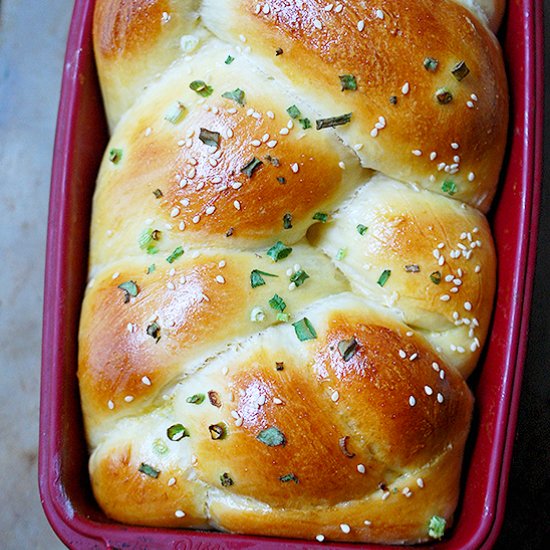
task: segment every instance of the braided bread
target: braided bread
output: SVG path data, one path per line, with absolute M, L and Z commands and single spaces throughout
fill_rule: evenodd
M 94 22 L 96 60 L 112 137 L 103 160 L 94 197 L 90 254 L 90 278 L 83 303 L 79 339 L 79 377 L 86 433 L 91 452 L 90 473 L 95 498 L 109 517 L 125 523 L 333 540 L 414 543 L 437 537 L 451 524 L 458 497 L 461 462 L 474 402 L 465 380 L 475 366 L 488 331 L 495 284 L 495 253 L 485 214 L 494 195 L 505 146 L 508 100 L 501 53 L 494 35 L 502 13 L 502 2 L 434 0 L 342 0 L 332 3 L 319 0 L 97 0 Z

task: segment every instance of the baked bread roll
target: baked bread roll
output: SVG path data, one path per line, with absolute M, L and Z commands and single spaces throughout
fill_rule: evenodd
M 342 0 L 338 2 L 283 0 L 97 0 L 94 23 L 95 53 L 112 137 L 103 160 L 94 197 L 90 254 L 90 278 L 82 307 L 78 370 L 90 459 L 91 483 L 98 503 L 109 517 L 128 524 L 205 529 L 311 539 L 412 544 L 440 536 L 451 525 L 459 494 L 460 469 L 474 402 L 465 380 L 475 366 L 488 331 L 495 288 L 495 252 L 485 214 L 494 196 L 505 145 L 508 102 L 502 58 L 495 35 L 503 3 L 438 0 Z

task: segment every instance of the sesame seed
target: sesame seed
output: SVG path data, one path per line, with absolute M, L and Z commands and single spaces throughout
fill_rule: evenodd
M 239 427 L 242 426 L 243 422 L 243 418 L 241 417 L 235 421 L 235 426 Z
M 239 34 L 239 38 L 241 42 L 246 43 L 246 38 L 245 36 L 241 34 L 240 36 Z
M 175 286 L 173 282 L 169 281 L 166 285 L 166 287 L 170 290 L 175 290 L 176 287 Z
M 178 207 L 174 207 L 171 211 L 170 215 L 172 219 L 173 218 L 177 217 L 180 213 L 180 208 Z
M 474 172 L 470 172 L 468 175 L 468 179 L 470 182 L 474 181 L 475 177 L 475 173 Z
M 293 282 L 291 282 L 288 287 L 289 292 L 290 291 L 294 291 L 296 288 L 296 284 Z
M 318 542 L 323 542 L 325 539 L 324 535 L 320 534 L 317 534 L 319 535 L 315 535 L 317 536 L 315 537 Z
M 340 528 L 343 533 L 348 534 L 350 533 L 351 529 L 349 525 L 344 523 L 342 524 L 340 524 Z
M 383 20 L 384 18 L 384 13 L 381 9 L 377 9 L 376 12 L 376 17 L 379 19 Z
M 334 391 L 331 396 L 331 400 L 334 402 L 337 402 L 339 398 L 339 393 L 338 391 Z
M 267 147 L 270 148 L 274 148 L 276 147 L 278 142 L 276 140 L 272 140 L 267 142 Z
M 413 407 L 414 407 L 416 403 L 416 399 L 411 395 L 408 400 L 410 406 Z
M 207 215 L 211 215 L 216 209 L 216 207 L 214 206 L 210 206 L 206 208 L 205 212 Z
M 436 395 L 437 400 L 439 403 L 443 403 L 444 399 L 443 395 L 441 393 L 437 393 L 437 397 Z
M 475 270 L 474 268 L 475 273 L 479 273 L 481 271 L 481 267 L 480 265 L 476 265 Z
M 471 109 L 474 107 L 474 103 L 472 101 L 468 100 L 466 103 L 467 107 Z
M 437 362 L 433 362 L 432 365 L 433 370 L 437 372 L 440 370 L 439 364 Z
M 293 163 L 291 166 L 291 169 L 293 173 L 298 173 L 299 169 L 299 165 L 297 163 Z
M 347 169 L 346 168 L 346 166 L 344 162 L 342 161 L 339 162 L 339 167 L 343 170 Z
M 372 522 L 368 520 L 365 520 L 364 523 L 367 527 L 368 526 L 372 525 Z
M 114 402 L 111 400 L 109 400 L 107 404 L 108 408 L 111 410 L 113 410 L 115 407 Z
M 261 141 L 257 139 L 251 141 L 251 145 L 255 147 L 259 147 L 261 145 Z
M 406 352 L 404 350 L 400 349 L 399 352 L 398 351 L 400 357 L 404 359 L 405 357 L 406 359 Z
M 437 157 L 437 153 L 434 151 L 433 150 L 430 154 L 430 160 L 434 161 Z
M 371 137 L 376 138 L 378 135 L 379 130 L 376 127 L 372 129 L 370 133 Z
M 134 400 L 134 396 L 128 395 L 124 397 L 125 402 L 129 403 L 133 401 Z
M 322 29 L 322 26 L 323 28 L 322 22 L 317 19 L 314 19 L 313 24 L 314 27 L 318 29 Z
M 113 272 L 112 278 L 113 280 L 118 278 L 120 275 L 120 273 L 119 272 L 115 272 L 114 274 Z
M 362 32 L 364 30 L 365 26 L 365 24 L 364 20 L 360 20 L 357 24 L 357 28 L 359 32 Z
M 290 131 L 288 128 L 284 127 L 280 129 L 279 133 L 282 135 L 288 135 Z
M 141 382 L 145 385 L 150 386 L 153 384 L 148 376 L 143 376 L 141 380 Z
M 419 488 L 424 488 L 425 485 L 423 479 L 421 478 L 417 478 L 416 483 L 417 484 Z
M 464 303 L 464 309 L 467 311 L 471 311 L 472 309 L 472 304 L 468 301 Z
M 175 516 L 179 518 L 181 518 L 185 517 L 186 513 L 179 509 L 175 511 Z
M 409 358 L 410 361 L 413 361 L 418 358 L 418 353 L 413 353 Z
M 360 464 L 357 465 L 357 470 L 360 474 L 364 474 L 366 471 L 365 465 L 360 463 Z
M 390 497 L 390 493 L 389 491 L 385 491 L 387 492 L 384 492 L 381 498 L 383 499 L 381 500 L 385 500 Z
M 240 210 L 241 210 L 241 205 L 239 201 L 235 200 L 233 204 L 235 208 L 235 209 Z
M 444 370 L 440 370 L 439 376 L 442 381 L 445 377 L 445 372 Z
M 402 493 L 405 497 L 409 498 L 413 495 L 412 494 L 411 490 L 407 487 L 405 487 L 404 489 L 403 487 Z
M 293 121 L 291 120 L 290 119 L 287 123 L 287 128 L 290 129 L 288 130 L 293 129 L 294 125 Z
M 410 86 L 409 82 L 405 82 L 401 90 L 403 95 L 407 95 L 408 94 L 410 90 Z
M 219 275 L 216 276 L 216 281 L 220 284 L 224 284 L 225 282 L 225 280 L 223 276 Z
M 452 142 L 451 144 L 451 148 L 455 150 L 459 149 L 459 144 L 456 142 Z
M 472 93 L 471 96 L 470 96 L 473 101 L 478 101 L 478 96 L 474 93 Z
M 176 484 L 176 479 L 175 477 L 171 477 L 168 481 L 167 484 L 168 486 L 172 486 Z
M 446 295 L 442 295 L 440 298 L 441 301 L 445 302 L 449 301 L 451 297 L 449 295 L 445 294 Z
M 418 156 L 418 157 L 422 155 L 422 151 L 417 149 L 413 150 L 412 149 L 411 153 L 416 156 Z
M 277 397 L 273 398 L 273 403 L 277 405 L 280 405 L 284 402 L 279 398 L 275 398 Z
M 237 181 L 231 184 L 231 187 L 236 190 L 242 187 L 242 183 Z
M 433 390 L 430 386 L 426 385 L 425 387 L 424 385 L 424 390 L 427 395 L 430 396 L 433 394 Z

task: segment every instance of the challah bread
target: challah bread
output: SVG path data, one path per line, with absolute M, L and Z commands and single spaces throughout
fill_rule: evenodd
M 94 24 L 95 51 L 112 135 L 98 178 L 93 208 L 89 281 L 83 304 L 80 329 L 79 378 L 90 457 L 90 479 L 98 503 L 112 519 L 138 525 L 218 529 L 235 532 L 346 541 L 414 543 L 441 536 L 452 521 L 459 494 L 460 467 L 474 402 L 465 380 L 474 367 L 488 331 L 495 284 L 495 253 L 485 214 L 496 188 L 506 132 L 507 96 L 501 57 L 494 35 L 500 3 L 469 9 L 450 1 L 322 1 L 97 0 Z

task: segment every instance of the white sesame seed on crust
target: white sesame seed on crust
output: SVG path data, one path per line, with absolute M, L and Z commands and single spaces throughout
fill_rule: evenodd
M 331 396 L 331 400 L 334 402 L 337 402 L 339 398 L 339 393 L 338 391 L 334 391 Z
M 408 402 L 411 407 L 414 407 L 416 403 L 416 400 L 413 395 L 409 396 Z
M 325 539 L 324 535 L 320 534 L 317 534 L 319 535 L 315 535 L 317 536 L 315 537 L 318 542 L 323 542 Z
M 143 376 L 141 379 L 141 382 L 145 385 L 150 386 L 153 384 L 148 376 Z
M 433 390 L 430 386 L 426 385 L 425 387 L 424 385 L 424 390 L 427 395 L 430 396 L 433 394 Z
M 113 410 L 115 407 L 114 402 L 111 400 L 109 400 L 107 404 L 108 408 L 111 410 Z
M 176 484 L 176 479 L 175 477 L 171 477 L 168 481 L 167 484 L 168 486 L 172 486 Z
M 424 480 L 421 478 L 417 478 L 416 483 L 419 488 L 424 488 L 425 484 L 424 485 Z
M 360 474 L 364 474 L 366 471 L 365 465 L 360 463 L 360 464 L 357 465 L 357 470 Z
M 341 525 L 340 523 L 340 528 L 343 533 L 348 534 L 350 533 L 351 529 L 349 525 L 344 523 L 342 523 Z
M 181 518 L 185 517 L 186 513 L 179 509 L 175 511 L 175 516 L 179 518 Z

